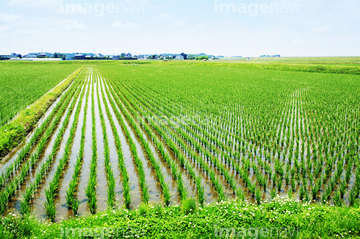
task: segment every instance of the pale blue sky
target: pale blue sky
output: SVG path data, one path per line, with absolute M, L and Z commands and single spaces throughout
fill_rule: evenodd
M 263 54 L 280 54 L 286 56 L 360 56 L 360 0 L 198 0 L 194 1 L 184 0 L 79 0 L 1 0 L 0 5 L 0 54 L 38 52 L 42 50 L 48 52 L 91 52 L 107 54 L 116 54 L 124 52 L 138 53 L 202 53 L 230 56 L 257 56 Z

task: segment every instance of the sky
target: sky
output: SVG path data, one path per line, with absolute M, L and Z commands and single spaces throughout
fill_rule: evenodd
M 264 54 L 279 54 L 283 56 L 360 56 L 360 0 L 192 0 L 43 0 L 0 0 L 0 54 L 39 52 L 63 52 L 67 53 L 78 52 L 110 54 L 130 53 L 134 54 L 185 53 L 202 53 L 229 56 L 258 56 Z

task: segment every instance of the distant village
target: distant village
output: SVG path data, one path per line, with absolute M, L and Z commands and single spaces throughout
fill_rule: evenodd
M 234 56 L 230 57 L 220 56 L 208 55 L 204 53 L 196 54 L 184 54 L 186 53 L 176 54 L 167 53 L 159 54 L 145 54 L 133 55 L 130 53 L 123 53 L 115 55 L 104 55 L 100 53 L 96 54 L 92 53 L 54 53 L 40 52 L 38 53 L 29 53 L 24 55 L 13 53 L 9 55 L 0 55 L 0 60 L 25 60 L 29 61 L 46 60 L 50 61 L 73 60 L 149 60 L 206 60 L 229 59 L 235 59 L 242 58 L 246 60 L 250 60 L 250 57 Z M 262 55 L 259 57 L 280 57 L 280 55 Z

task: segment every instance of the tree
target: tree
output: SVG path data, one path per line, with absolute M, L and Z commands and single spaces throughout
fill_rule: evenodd
M 210 58 L 207 56 L 201 55 L 203 56 L 198 56 L 197 55 L 196 60 L 207 60 Z
M 53 58 L 59 58 L 59 57 L 58 53 L 55 52 L 53 56 Z
M 184 57 L 185 61 L 186 60 L 188 59 L 187 54 L 183 53 L 179 54 Z

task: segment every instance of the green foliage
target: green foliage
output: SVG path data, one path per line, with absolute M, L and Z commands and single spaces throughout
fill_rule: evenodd
M 181 209 L 184 214 L 195 213 L 197 205 L 196 204 L 196 200 L 193 198 L 187 198 L 189 199 L 184 199 L 182 202 Z
M 10 216 L 2 219 L 0 225 L 0 235 L 4 238 L 57 238 L 64 234 L 66 229 L 72 228 L 98 230 L 105 228 L 107 232 L 118 229 L 120 234 L 116 237 L 123 237 L 127 235 L 131 237 L 160 238 L 182 238 L 191 236 L 193 238 L 214 238 L 221 228 L 234 228 L 238 231 L 242 228 L 268 228 L 276 231 L 285 227 L 295 232 L 293 238 L 334 238 L 338 237 L 349 238 L 356 238 L 360 236 L 360 208 L 348 208 L 332 207 L 325 205 L 315 205 L 303 204 L 297 201 L 278 197 L 270 202 L 264 202 L 259 206 L 247 203 L 231 201 L 206 205 L 197 207 L 195 211 L 183 211 L 183 205 L 177 205 L 164 208 L 160 206 L 143 205 L 137 210 L 133 211 L 123 210 L 109 211 L 95 215 L 67 220 L 55 224 L 41 223 L 30 217 L 21 218 Z M 117 234 L 110 234 L 108 236 L 114 236 Z M 274 234 L 271 238 L 277 238 Z M 195 200 L 190 204 L 194 205 Z
M 198 56 L 194 59 L 197 60 L 207 60 L 210 58 L 207 56 Z

